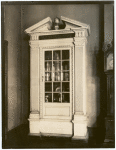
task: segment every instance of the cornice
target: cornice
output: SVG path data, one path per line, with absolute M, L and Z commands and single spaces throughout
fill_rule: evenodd
M 65 29 L 54 30 L 50 30 L 53 29 L 50 27 L 54 24 L 53 23 L 50 17 L 48 17 L 46 18 L 34 25 L 25 30 L 25 32 L 29 34 L 33 40 L 37 40 L 40 34 L 41 35 L 47 35 L 62 34 L 74 33 L 74 31 L 78 30 L 77 36 L 86 36 L 90 34 L 90 26 L 84 23 L 80 22 L 76 20 L 71 19 L 66 17 L 61 16 L 61 21 L 63 21 L 66 25 Z M 84 35 L 84 32 L 88 34 L 86 35 Z
M 82 46 L 87 43 L 87 39 L 85 38 L 74 38 L 74 45 L 77 46 Z
M 53 22 L 52 21 L 50 17 L 48 17 L 46 18 L 32 26 L 26 29 L 25 32 L 29 34 L 33 32 L 36 32 L 38 28 L 42 28 L 40 27 L 45 26 L 48 24 Z M 47 28 L 46 29 L 47 31 Z

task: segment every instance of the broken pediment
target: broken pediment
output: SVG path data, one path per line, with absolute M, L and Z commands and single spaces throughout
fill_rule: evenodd
M 87 29 L 90 34 L 90 26 L 81 22 L 71 19 L 67 18 L 68 17 L 61 16 L 61 20 L 65 22 L 66 26 L 65 29 L 74 29 L 78 28 L 79 29 L 80 28 Z
M 37 32 L 50 30 L 52 25 L 52 21 L 50 17 L 48 17 L 43 20 L 39 22 L 25 30 L 26 33 L 36 33 Z
M 90 26 L 88 25 L 75 20 L 67 18 L 68 17 L 61 16 L 61 18 L 60 20 L 57 16 L 54 20 L 53 22 L 50 17 L 48 17 L 34 25 L 25 30 L 26 33 L 31 33 L 46 32 L 52 30 L 52 31 L 55 30 L 57 31 L 63 29 L 67 30 L 80 29 L 87 29 L 87 30 L 90 35 Z

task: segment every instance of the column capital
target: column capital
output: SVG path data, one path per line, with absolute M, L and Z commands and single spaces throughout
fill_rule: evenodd
M 29 44 L 32 50 L 35 49 L 39 49 L 39 45 L 37 41 L 30 41 Z
M 86 37 L 79 37 L 81 38 L 74 37 L 74 45 L 77 46 L 84 46 L 87 42 L 87 41 Z

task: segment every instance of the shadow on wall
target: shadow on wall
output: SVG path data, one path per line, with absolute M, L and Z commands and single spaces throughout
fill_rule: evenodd
M 97 91 L 96 96 L 97 96 L 96 99 L 96 113 L 97 117 L 95 122 L 93 123 L 92 127 L 88 127 L 88 131 L 89 137 L 88 141 L 89 143 L 94 142 L 92 143 L 100 144 L 104 142 L 105 136 L 105 124 L 106 108 L 106 80 L 104 72 L 104 55 L 102 50 L 97 50 L 97 49 L 95 46 L 92 56 L 93 54 L 92 65 L 93 70 L 92 75 L 99 83 L 96 84 L 97 88 L 96 93 Z
M 93 55 L 92 60 L 92 74 L 93 78 L 95 78 L 99 83 L 96 84 L 98 89 L 97 90 L 96 96 L 97 94 L 96 103 L 96 116 L 97 114 L 96 122 L 92 124 L 94 125 L 92 127 L 88 127 L 89 139 L 89 141 L 90 143 L 92 139 L 93 141 L 94 139 L 95 143 L 99 143 L 99 144 L 104 142 L 106 129 L 105 128 L 106 107 L 106 97 L 107 99 L 106 90 L 107 92 L 106 85 L 106 78 L 104 72 L 104 52 L 102 50 L 102 45 L 104 41 L 104 6 L 102 5 L 100 5 L 99 12 L 99 48 L 95 47 L 94 48 L 93 52 L 92 50 Z M 95 126 L 97 127 L 94 127 Z

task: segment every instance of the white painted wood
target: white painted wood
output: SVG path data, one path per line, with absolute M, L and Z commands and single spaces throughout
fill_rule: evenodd
M 43 61 L 44 59 L 44 52 L 49 50 L 49 51 L 56 50 L 66 50 L 64 49 L 70 50 L 70 68 L 71 66 L 70 73 L 70 103 L 66 104 L 68 103 L 54 104 L 56 103 L 45 103 L 44 97 L 42 100 L 41 98 L 41 102 L 43 105 L 43 118 L 52 118 L 63 119 L 67 119 L 72 118 L 72 91 L 73 93 L 72 88 L 73 84 L 72 83 L 72 76 L 73 78 L 72 74 L 71 69 L 72 71 L 72 62 L 71 64 L 72 60 L 71 57 L 73 57 L 72 53 L 73 49 L 69 47 L 70 46 L 72 45 L 72 43 L 73 39 L 70 38 L 69 40 L 68 38 L 69 46 L 65 44 L 67 44 L 67 41 L 67 39 L 63 39 L 61 40 L 63 41 L 56 39 L 58 40 L 49 40 L 49 44 L 46 43 L 46 48 L 44 45 L 44 43 L 43 43 L 40 45 L 43 49 Z M 44 83 L 43 85 L 43 93 L 45 93 L 44 89 Z M 44 76 L 44 71 L 43 69 L 43 75 L 41 76 Z M 43 67 L 44 65 L 44 60 L 43 62 Z M 43 81 L 44 82 L 45 78 L 45 76 Z M 64 107 L 64 110 L 61 108 Z M 48 44 L 49 46 L 48 48 L 47 46 Z M 67 104 L 68 106 L 66 109 Z M 64 43 L 64 45 L 63 44 L 61 43 Z M 67 109 L 68 107 L 68 111 Z M 48 114 L 49 111 L 49 115 Z M 48 109 L 49 107 L 49 110 Z M 55 108 L 57 109 L 54 109 Z
M 44 32 L 46 28 L 46 30 L 50 29 L 49 26 L 52 22 L 51 18 L 49 17 L 48 17 L 43 20 L 32 26 L 25 30 L 26 33 L 37 32 L 39 29 L 41 31 L 43 29 Z M 45 26 L 45 28 L 41 28 L 43 27 L 41 26 Z
M 64 17 L 60 19 L 66 23 L 66 28 L 59 30 L 50 30 L 52 22 L 49 17 L 24 31 L 30 35 L 30 41 L 29 43 L 31 47 L 31 63 L 30 61 L 31 66 L 30 71 L 31 69 L 31 79 L 30 77 L 31 83 L 30 93 L 31 101 L 31 111 L 29 119 L 30 129 L 30 135 L 41 135 L 41 133 L 45 135 L 73 135 L 74 132 L 73 139 L 87 139 L 87 128 L 86 105 L 86 65 L 85 67 L 86 61 L 86 51 L 87 37 L 90 33 L 90 26 L 74 20 Z M 52 50 L 66 50 L 70 50 L 70 103 L 45 103 L 44 96 L 44 79 L 45 81 L 44 72 L 44 52 Z M 39 37 L 43 35 L 54 35 L 71 34 L 74 33 L 76 37 L 72 38 L 50 39 L 43 40 L 39 40 Z
M 68 28 L 67 25 L 69 26 L 69 22 L 70 23 L 70 27 L 71 29 L 75 27 L 76 28 L 82 28 L 81 31 L 83 28 L 88 30 L 90 34 L 90 26 L 84 23 L 71 19 L 67 18 L 68 17 L 61 16 L 61 21 L 62 19 L 65 23 L 66 21 L 66 30 Z
M 52 105 L 49 107 L 45 107 L 45 113 L 44 111 L 45 116 L 70 116 L 70 105 L 68 108 L 67 106 L 61 107 L 63 106 L 59 107 L 53 107 Z

